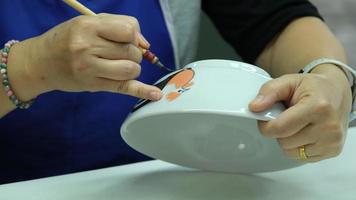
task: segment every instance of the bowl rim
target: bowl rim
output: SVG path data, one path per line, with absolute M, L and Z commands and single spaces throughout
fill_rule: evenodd
M 268 121 L 273 119 L 275 117 L 271 116 L 269 118 L 264 115 L 259 115 L 263 112 L 257 113 L 253 113 L 249 111 L 248 110 L 248 115 L 245 111 L 245 113 L 237 111 L 221 111 L 217 110 L 189 109 L 181 109 L 183 110 L 172 111 L 174 110 L 166 111 L 161 111 L 155 112 L 139 114 L 135 115 L 131 113 L 125 121 L 121 127 L 121 129 L 126 126 L 133 121 L 140 120 L 149 117 L 153 117 L 162 115 L 173 114 L 173 115 L 178 114 L 208 114 L 221 115 L 234 117 L 238 117 L 259 121 Z

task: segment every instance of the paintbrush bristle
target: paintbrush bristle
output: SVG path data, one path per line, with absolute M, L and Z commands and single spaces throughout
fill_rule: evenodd
M 173 70 L 169 68 L 164 65 L 158 60 L 155 64 L 156 64 L 159 68 L 164 69 L 168 71 L 173 71 Z

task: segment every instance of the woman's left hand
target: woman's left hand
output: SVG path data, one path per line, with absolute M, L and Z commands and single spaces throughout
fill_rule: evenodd
M 301 159 L 299 153 L 299 148 L 304 146 L 307 159 L 304 160 L 310 163 L 337 156 L 342 152 L 348 126 L 348 119 L 352 104 L 351 91 L 346 77 L 343 71 L 333 65 L 321 65 L 316 68 L 309 74 L 293 74 L 285 75 L 267 82 L 261 88 L 255 100 L 252 101 L 249 106 L 251 111 L 256 112 L 260 112 L 269 108 L 275 103 L 282 100 L 288 108 L 275 119 L 267 122 L 259 121 L 259 127 L 262 134 L 268 137 L 277 139 L 281 147 L 288 157 L 294 159 Z

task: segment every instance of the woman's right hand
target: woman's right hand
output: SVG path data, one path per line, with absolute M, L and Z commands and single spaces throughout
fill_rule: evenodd
M 40 36 L 25 41 L 26 45 L 29 49 L 25 50 L 27 57 L 23 67 L 29 78 L 34 83 L 33 87 L 40 88 L 34 96 L 44 92 L 55 90 L 74 92 L 88 91 L 90 92 L 105 91 L 125 94 L 147 99 L 158 100 L 161 98 L 161 92 L 159 88 L 135 80 L 139 75 L 141 70 L 140 63 L 142 59 L 142 53 L 138 46 L 148 48 L 149 44 L 140 33 L 139 23 L 135 18 L 121 15 L 101 14 L 97 16 L 80 16 L 58 25 Z

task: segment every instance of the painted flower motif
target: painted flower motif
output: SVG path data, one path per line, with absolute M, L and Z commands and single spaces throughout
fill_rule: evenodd
M 193 69 L 189 68 L 176 72 L 175 74 L 172 74 L 168 77 L 155 84 L 155 86 L 163 90 L 163 89 L 169 92 L 164 96 L 170 102 L 174 101 L 175 100 L 180 96 L 187 91 L 192 87 L 193 83 L 192 81 L 195 75 L 195 73 Z M 152 102 L 150 100 L 146 99 L 140 99 L 134 107 L 132 111 L 133 112 L 137 111 L 139 109 L 150 102 Z
M 168 92 L 166 96 L 166 99 L 169 101 L 173 101 L 183 94 L 185 92 L 189 90 L 193 84 L 192 79 L 193 81 L 194 76 L 194 72 L 193 70 L 189 68 L 190 69 L 186 69 L 176 74 L 167 84 L 167 86 L 172 86 L 173 84 L 174 88 L 173 91 Z

